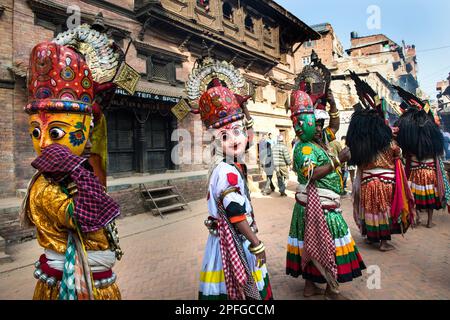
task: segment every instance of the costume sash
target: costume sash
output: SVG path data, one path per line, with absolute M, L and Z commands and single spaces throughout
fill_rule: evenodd
M 394 195 L 391 207 L 391 216 L 394 222 L 400 223 L 402 234 L 405 226 L 407 228 L 409 225 L 414 223 L 415 211 L 415 205 L 414 198 L 410 189 L 404 168 L 399 157 L 393 161 L 395 161 L 395 186 Z
M 335 245 L 332 237 L 327 225 L 322 208 L 318 191 L 314 183 L 309 183 L 306 190 L 308 196 L 306 209 L 305 213 L 306 217 L 305 222 L 304 245 L 304 250 L 302 258 L 302 269 L 304 269 L 311 260 L 314 263 L 330 285 L 334 289 L 338 287 L 337 280 L 337 267 L 335 259 Z
M 231 300 L 242 300 L 246 299 L 261 300 L 261 297 L 256 285 L 255 281 L 252 275 L 247 262 L 241 240 L 239 238 L 233 226 L 228 219 L 223 204 L 222 199 L 216 200 L 219 217 L 218 222 L 219 238 L 222 262 L 228 298 Z

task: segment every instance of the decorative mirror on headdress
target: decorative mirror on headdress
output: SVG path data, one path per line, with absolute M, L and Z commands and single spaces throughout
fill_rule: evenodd
M 331 74 L 325 65 L 324 66 L 314 50 L 313 49 L 311 56 L 311 64 L 305 66 L 295 80 L 295 86 L 296 88 L 306 92 L 309 94 L 316 108 L 323 109 L 325 108 L 324 102 L 323 104 L 321 100 L 324 98 L 329 87 L 331 82 Z

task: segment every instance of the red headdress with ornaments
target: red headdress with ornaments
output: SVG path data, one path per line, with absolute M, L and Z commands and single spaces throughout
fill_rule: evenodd
M 92 73 L 82 56 L 69 47 L 62 46 L 52 42 L 44 42 L 35 46 L 31 52 L 28 83 L 28 92 L 29 94 L 28 103 L 25 108 L 26 113 L 34 113 L 39 111 L 62 112 L 75 112 L 91 114 L 94 94 Z
M 232 65 L 224 61 L 215 60 L 209 57 L 198 60 L 186 83 L 186 89 L 191 106 L 193 106 L 192 113 L 199 113 L 204 124 L 207 129 L 216 129 L 244 118 L 242 106 L 251 96 L 246 95 L 244 96 L 239 94 L 245 90 L 246 82 L 238 70 Z
M 122 87 L 133 95 L 139 77 L 138 73 L 125 63 L 125 55 L 117 45 L 103 33 L 104 29 L 99 29 L 100 24 L 96 22 L 93 26 L 85 24 L 59 34 L 50 42 L 43 42 L 36 45 L 31 52 L 28 79 L 28 102 L 24 109 L 29 114 L 41 111 L 54 112 L 63 112 L 93 114 L 94 127 L 91 133 L 91 156 L 90 161 L 101 181 L 106 185 L 107 145 L 106 121 L 102 111 L 104 104 L 111 100 L 117 85 Z M 122 72 L 126 72 L 130 80 L 123 81 Z
M 301 90 L 294 90 L 293 92 L 292 90 L 290 101 L 291 119 L 293 119 L 300 114 L 306 114 L 304 113 L 314 114 L 314 109 L 313 102 L 309 95 L 305 92 Z

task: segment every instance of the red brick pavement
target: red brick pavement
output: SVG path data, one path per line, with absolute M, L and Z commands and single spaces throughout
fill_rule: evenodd
M 179 221 L 169 219 L 162 223 L 158 217 L 151 217 L 146 214 L 126 218 L 119 221 L 119 232 L 121 224 L 129 233 L 121 238 L 121 243 L 126 254 L 114 269 L 118 276 L 118 282 L 124 299 L 196 299 L 199 275 L 204 248 L 208 233 L 203 224 L 206 213 L 206 203 L 201 201 L 192 214 L 178 213 L 171 214 Z M 368 276 L 367 272 L 361 277 L 351 283 L 342 285 L 343 294 L 352 299 L 450 299 L 449 249 L 450 215 L 441 211 L 435 213 L 436 228 L 430 229 L 420 227 L 408 231 L 405 236 L 395 235 L 392 243 L 397 249 L 390 252 L 381 252 L 365 243 L 357 231 L 352 219 L 350 198 L 346 197 L 343 201 L 344 214 L 367 266 L 378 265 L 381 270 L 381 289 L 368 289 L 366 284 Z M 266 243 L 268 264 L 275 299 L 304 299 L 302 295 L 304 281 L 300 278 L 294 279 L 285 275 L 286 242 L 294 203 L 293 192 L 288 191 L 290 196 L 282 199 L 277 193 L 264 197 L 255 192 L 253 202 L 257 221 L 260 230 L 259 237 Z M 30 299 L 35 282 L 32 277 L 33 267 L 25 262 L 23 266 L 15 267 L 10 270 L 4 264 L 0 270 L 0 299 Z M 37 246 L 26 250 L 36 252 L 36 258 L 41 251 Z M 36 245 L 28 243 L 20 246 L 29 247 Z M 295 184 L 291 184 L 289 189 L 293 190 Z

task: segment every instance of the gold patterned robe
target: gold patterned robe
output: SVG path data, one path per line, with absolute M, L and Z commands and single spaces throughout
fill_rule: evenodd
M 37 231 L 37 240 L 40 246 L 57 252 L 61 254 L 65 254 L 68 237 L 68 229 L 72 230 L 76 233 L 76 228 L 74 222 L 67 212 L 68 205 L 71 203 L 72 199 L 62 191 L 60 186 L 49 181 L 43 175 L 39 175 L 29 188 L 29 193 L 26 205 L 26 214 L 32 224 L 36 225 Z M 83 240 L 86 250 L 105 250 L 109 249 L 109 243 L 104 229 L 97 231 L 83 234 Z M 38 280 L 34 293 L 33 298 L 37 300 L 58 299 L 59 291 L 59 286 L 50 287 L 45 283 Z M 104 288 L 96 288 L 95 298 L 102 300 L 108 300 L 121 299 L 121 295 L 118 287 L 116 283 Z

